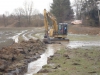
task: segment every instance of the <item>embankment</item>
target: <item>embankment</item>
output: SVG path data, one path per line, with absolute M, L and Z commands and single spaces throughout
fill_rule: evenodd
M 38 59 L 42 53 L 44 53 L 46 49 L 46 45 L 42 42 L 39 40 L 35 40 L 31 39 L 28 41 L 23 41 L 20 43 L 15 43 L 12 45 L 8 47 L 5 47 L 0 50 L 0 75 L 24 75 L 25 72 L 27 72 L 28 63 L 31 63 L 29 62 L 34 61 Z

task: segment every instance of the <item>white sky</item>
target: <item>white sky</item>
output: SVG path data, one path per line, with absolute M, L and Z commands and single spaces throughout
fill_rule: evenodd
M 15 10 L 14 9 L 25 6 L 23 5 L 25 1 L 29 2 L 32 1 L 33 1 L 33 8 L 39 10 L 40 13 L 42 13 L 45 7 L 48 11 L 50 8 L 51 7 L 49 7 L 53 0 L 4 0 L 0 0 L 0 14 L 2 14 L 6 12 L 7 10 L 10 14 L 11 13 Z M 72 1 L 73 0 L 71 0 L 71 1 Z

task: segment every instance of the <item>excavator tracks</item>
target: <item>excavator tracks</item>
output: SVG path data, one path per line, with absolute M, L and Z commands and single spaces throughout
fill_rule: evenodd
M 44 38 L 43 41 L 44 43 L 49 44 L 61 44 L 61 42 L 69 42 L 69 39 L 65 38 L 66 39 L 62 39 L 54 38 L 50 39 Z

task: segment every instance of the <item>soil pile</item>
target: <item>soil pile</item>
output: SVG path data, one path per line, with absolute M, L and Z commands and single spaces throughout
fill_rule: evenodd
M 27 70 L 28 63 L 35 60 L 40 57 L 40 56 L 46 49 L 46 45 L 42 42 L 39 40 L 34 40 L 30 39 L 29 41 L 22 41 L 21 43 L 17 44 L 16 43 L 8 47 L 1 48 L 3 49 L 1 50 L 0 51 L 0 75 L 23 75 Z

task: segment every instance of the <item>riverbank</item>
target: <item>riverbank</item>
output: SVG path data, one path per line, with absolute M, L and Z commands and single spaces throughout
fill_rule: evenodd
M 10 46 L 2 48 L 2 50 L 0 50 L 0 75 L 23 75 L 27 72 L 28 64 L 29 63 L 38 59 L 39 57 L 40 59 L 40 55 L 45 52 L 46 48 L 46 45 L 42 42 L 39 40 L 35 40 L 31 39 L 28 41 L 23 41 L 19 43 L 15 43 Z
M 36 74 L 34 75 L 99 75 L 100 73 L 100 47 L 89 47 L 91 48 L 87 47 L 89 48 L 78 48 L 74 49 L 64 48 L 58 51 L 53 55 L 55 56 L 51 56 L 48 61 L 48 65 L 43 66 L 43 69 Z

